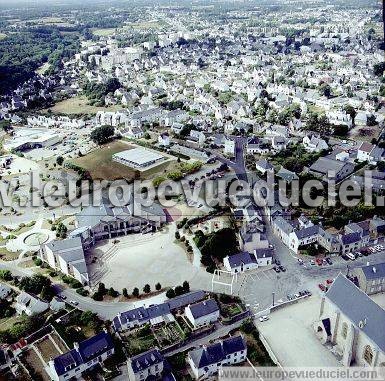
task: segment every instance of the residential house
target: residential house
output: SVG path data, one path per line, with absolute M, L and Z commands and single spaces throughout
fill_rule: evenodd
M 219 308 L 217 302 L 213 299 L 209 299 L 194 304 L 188 305 L 185 309 L 185 315 L 186 317 L 195 329 L 203 327 L 215 322 L 219 319 L 220 313 Z
M 223 259 L 223 263 L 226 270 L 234 274 L 238 273 L 242 273 L 246 271 L 257 269 L 258 265 L 257 260 L 254 254 L 245 251 L 233 255 L 227 256 Z
M 241 363 L 246 361 L 247 353 L 247 346 L 245 341 L 241 335 L 222 340 L 216 343 L 193 350 L 188 353 L 188 362 L 196 379 L 204 379 L 215 375 L 221 366 L 229 366 Z
M 309 136 L 307 135 L 303 138 L 302 143 L 306 151 L 311 152 L 320 152 L 329 148 L 328 145 L 325 140 L 324 140 L 313 135 Z
M 381 292 L 385 292 L 385 262 L 375 264 L 371 264 L 368 262 L 366 266 L 358 267 L 353 270 L 353 274 L 357 279 L 358 283 L 358 287 L 368 295 L 370 295 Z
M 230 155 L 232 158 L 235 154 L 235 141 L 229 138 L 225 137 L 224 142 L 224 154 L 226 155 Z
M 41 313 L 45 311 L 49 308 L 49 304 L 36 296 L 25 292 L 21 292 L 17 297 L 15 306 L 16 312 L 20 315 L 24 313 L 29 316 L 33 316 L 33 315 Z
M 151 379 L 154 380 L 162 380 L 162 376 L 170 371 L 169 365 L 162 354 L 161 354 L 157 348 L 155 348 L 139 354 L 128 359 L 127 363 L 128 373 L 128 381 L 142 381 Z
M 309 172 L 318 177 L 322 177 L 326 181 L 335 180 L 333 181 L 339 182 L 353 173 L 355 168 L 354 164 L 349 162 L 343 162 L 326 157 L 321 157 L 309 167 Z
M 175 320 L 171 312 L 180 311 L 186 306 L 197 302 L 205 298 L 206 296 L 205 292 L 201 291 L 194 291 L 171 299 L 166 302 L 148 307 L 138 307 L 125 312 L 120 313 L 113 319 L 112 324 L 115 330 L 119 332 L 131 329 L 135 327 L 139 327 L 148 323 L 156 325 L 162 323 L 167 323 Z
M 166 131 L 165 133 L 161 133 L 158 138 L 158 142 L 161 146 L 168 147 L 170 144 L 170 137 L 168 133 Z
M 263 159 L 256 161 L 256 168 L 261 174 L 265 174 L 267 172 L 273 172 L 274 170 L 274 166 L 264 159 Z
M 114 354 L 114 348 L 113 341 L 110 335 L 104 331 L 96 335 L 79 343 L 75 343 L 73 349 L 49 361 L 49 370 L 51 378 L 55 381 L 62 381 L 72 379 L 80 379 L 84 372 L 101 365 L 110 357 Z
M 12 290 L 8 285 L 0 283 L 0 300 L 4 300 L 5 299 L 11 294 Z

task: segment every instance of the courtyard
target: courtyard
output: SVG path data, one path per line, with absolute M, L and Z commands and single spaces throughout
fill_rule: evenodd
M 175 239 L 176 225 L 172 223 L 156 233 L 140 234 L 135 234 L 119 237 L 117 243 L 111 240 L 102 242 L 95 246 L 88 256 L 88 268 L 93 277 L 93 283 L 102 282 L 108 287 L 114 287 L 117 291 L 126 288 L 131 291 L 135 286 L 141 290 L 148 283 L 153 291 L 155 284 L 159 282 L 164 287 L 172 287 L 182 284 L 185 280 L 189 281 L 191 288 L 210 290 L 211 286 L 211 275 L 202 268 L 193 266 L 189 260 L 182 245 L 178 244 Z

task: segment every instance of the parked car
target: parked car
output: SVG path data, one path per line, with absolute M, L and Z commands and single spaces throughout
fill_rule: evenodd
M 265 315 L 263 317 L 262 315 L 259 319 L 260 322 L 263 322 L 269 320 L 269 317 Z
M 281 264 L 281 263 L 277 258 L 275 261 L 275 265 L 276 263 L 279 267 Z
M 315 261 L 314 260 L 310 260 L 310 265 L 314 266 L 315 265 Z
M 325 292 L 327 288 L 326 287 L 326 286 L 320 283 L 318 286 L 319 287 L 321 291 Z
M 70 299 L 69 303 L 75 306 L 77 306 L 79 303 L 77 301 L 71 300 Z
M 327 279 L 326 282 L 328 285 L 332 284 L 334 280 L 332 279 Z
M 275 266 L 274 269 L 275 272 L 277 273 L 281 272 L 280 271 L 279 267 Z
M 286 268 L 284 266 L 280 265 L 279 268 L 282 272 L 286 272 Z
M 333 263 L 331 259 L 332 258 L 327 257 L 329 258 L 326 258 L 326 262 L 330 265 L 334 264 Z
M 316 262 L 319 266 L 322 266 L 323 261 L 321 260 L 323 259 L 318 258 L 317 257 Z

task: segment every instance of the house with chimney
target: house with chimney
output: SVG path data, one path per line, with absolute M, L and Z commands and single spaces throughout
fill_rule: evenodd
M 187 360 L 190 366 L 195 379 L 205 379 L 214 376 L 222 366 L 230 366 L 242 363 L 246 361 L 247 353 L 247 345 L 242 335 L 238 335 L 217 342 L 212 344 L 195 349 L 189 352 Z

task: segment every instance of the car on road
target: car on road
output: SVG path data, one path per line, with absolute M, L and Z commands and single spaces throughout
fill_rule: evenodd
M 300 258 L 297 258 L 298 263 L 301 265 L 305 262 Z
M 347 253 L 345 254 L 349 259 L 354 260 L 356 259 L 356 255 L 355 257 L 354 253 Z
M 71 300 L 70 299 L 69 303 L 75 306 L 77 306 L 79 303 L 77 301 Z
M 263 322 L 269 320 L 269 317 L 265 315 L 263 317 L 262 315 L 259 319 L 260 322 Z
M 66 300 L 68 298 L 64 295 L 62 294 L 58 296 L 63 300 Z

